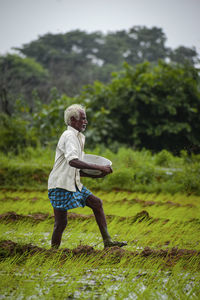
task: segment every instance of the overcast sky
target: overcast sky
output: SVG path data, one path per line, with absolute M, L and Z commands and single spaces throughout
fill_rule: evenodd
M 154 26 L 162 28 L 167 38 L 167 47 L 175 48 L 181 45 L 188 47 L 195 46 L 198 53 L 200 54 L 200 0 L 0 0 L 0 54 L 4 54 L 11 51 L 11 47 L 19 47 L 34 40 L 48 32 L 53 33 L 63 33 L 77 29 L 84 30 L 88 32 L 99 31 L 106 33 L 109 31 L 127 30 L 136 25 L 145 26 L 149 28 Z

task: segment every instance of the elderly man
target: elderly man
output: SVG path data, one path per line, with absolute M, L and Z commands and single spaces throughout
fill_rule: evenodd
M 63 132 L 58 142 L 56 150 L 55 161 L 53 168 L 49 176 L 48 185 L 48 195 L 54 210 L 55 221 L 51 244 L 53 248 L 58 248 L 61 242 L 62 234 L 67 224 L 67 211 L 72 208 L 88 206 L 93 210 L 94 215 L 102 236 L 105 248 L 115 246 L 123 246 L 127 244 L 123 242 L 112 241 L 107 229 L 107 225 L 101 199 L 98 198 L 94 195 L 84 186 L 80 183 L 80 176 L 86 176 L 96 178 L 103 177 L 113 172 L 110 166 L 102 166 L 94 164 L 90 164 L 83 161 L 85 137 L 82 133 L 86 128 L 87 123 L 86 114 L 84 107 L 76 104 L 70 106 L 65 110 L 64 119 L 67 126 L 67 130 Z M 84 169 L 101 170 L 101 175 L 87 175 L 81 170 Z

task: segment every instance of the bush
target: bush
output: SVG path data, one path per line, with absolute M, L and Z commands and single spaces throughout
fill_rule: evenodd
M 37 145 L 37 141 L 36 134 L 34 130 L 35 129 L 30 129 L 29 124 L 28 122 L 21 119 L 18 119 L 14 117 L 9 117 L 5 114 L 1 114 L 0 117 L 0 151 L 6 152 L 11 151 L 15 153 L 19 153 L 20 149 L 22 149 L 28 146 L 30 146 L 34 147 Z
M 191 194 L 195 193 L 200 194 L 200 167 L 199 163 L 193 163 L 195 164 L 191 164 L 188 166 L 186 165 L 183 169 L 182 171 L 177 173 L 174 178 L 175 182 L 181 185 L 182 187 L 182 191 L 187 192 L 185 193 Z
M 142 151 L 140 152 L 122 148 L 115 154 L 108 150 L 102 152 L 98 148 L 96 153 L 92 153 L 101 155 L 111 160 L 113 164 L 113 173 L 101 179 L 81 178 L 82 183 L 92 190 L 103 190 L 110 191 L 114 189 L 121 190 L 126 190 L 136 192 L 140 192 L 157 193 L 161 192 L 174 193 L 183 193 L 200 195 L 200 166 L 199 155 L 192 155 L 190 162 L 185 160 L 181 157 L 175 157 L 164 152 L 158 155 L 159 159 L 165 157 L 159 163 L 171 165 L 168 167 L 157 166 L 158 161 L 155 160 L 155 156 L 151 155 L 149 151 Z M 2 188 L 17 189 L 47 189 L 47 180 L 53 165 L 55 152 L 48 148 L 43 148 L 39 147 L 35 149 L 29 147 L 26 151 L 20 152 L 17 156 L 11 152 L 6 154 L 1 152 L 0 159 L 0 184 Z M 86 153 L 91 153 L 88 149 Z M 170 160 L 167 159 L 169 156 Z
M 162 151 L 158 153 L 155 157 L 155 164 L 161 166 L 165 167 L 169 167 L 171 162 L 173 159 L 173 157 L 171 153 L 166 150 L 162 150 Z
M 122 168 L 118 170 L 114 172 L 114 173 L 107 177 L 107 184 L 106 184 L 109 188 L 109 186 L 115 189 L 131 189 L 131 187 L 133 184 L 133 174 L 132 169 L 124 168 Z

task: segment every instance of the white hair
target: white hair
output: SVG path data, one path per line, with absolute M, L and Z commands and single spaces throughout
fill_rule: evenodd
M 64 115 L 64 120 L 66 125 L 71 125 L 71 117 L 73 117 L 78 120 L 80 119 L 80 111 L 84 111 L 85 113 L 85 109 L 82 105 L 76 104 L 74 104 L 70 106 L 65 110 Z

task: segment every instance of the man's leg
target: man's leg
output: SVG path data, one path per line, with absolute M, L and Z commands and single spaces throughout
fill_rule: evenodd
M 102 203 L 102 200 L 92 194 L 92 195 L 89 196 L 86 201 L 86 205 L 92 209 L 95 216 L 96 221 L 98 225 L 103 239 L 104 245 L 105 247 L 118 246 L 122 247 L 123 246 L 127 245 L 127 243 L 123 242 L 112 241 L 112 240 L 108 232 L 107 227 L 106 217 L 105 216 Z
M 54 228 L 52 236 L 51 245 L 52 247 L 58 249 L 60 245 L 62 236 L 62 234 L 67 225 L 67 211 L 63 211 L 55 209 L 54 210 L 54 215 L 55 219 Z

